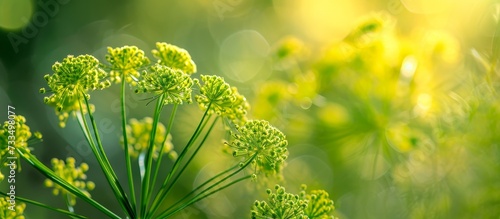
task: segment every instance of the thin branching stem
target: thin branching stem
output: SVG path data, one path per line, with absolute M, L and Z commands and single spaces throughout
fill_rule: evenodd
M 168 208 L 167 207 L 166 211 L 170 210 L 176 206 L 180 204 L 185 200 L 195 193 L 195 192 L 199 190 L 205 186 L 209 183 L 218 178 L 239 167 L 240 167 L 240 164 L 237 164 L 220 173 L 214 176 L 201 184 L 195 188 L 190 192 L 180 199 L 175 203 Z
M 96 139 L 97 143 L 97 147 L 96 145 L 90 136 L 91 136 L 90 130 L 85 118 L 80 113 L 81 119 L 80 123 L 82 120 L 84 126 L 82 129 L 84 132 L 88 142 L 90 145 L 99 163 L 114 194 L 123 210 L 131 217 L 134 218 L 135 214 L 115 174 L 105 154 L 100 138 L 96 124 L 89 105 L 88 100 L 84 98 L 87 108 Z M 83 112 L 83 107 L 80 101 L 80 112 Z
M 126 165 L 129 188 L 131 199 L 130 199 L 132 207 L 133 207 L 136 213 L 136 205 L 135 188 L 133 180 L 133 174 L 130 155 L 129 150 L 128 142 L 128 138 L 126 129 L 127 119 L 126 121 L 126 117 L 125 90 L 125 80 L 122 80 L 121 85 L 121 113 L 122 127 L 122 131 L 124 147 Z
M 182 151 L 179 156 L 174 163 L 174 164 L 171 170 L 168 174 L 163 183 L 159 191 L 155 197 L 151 208 L 151 212 L 154 212 L 158 207 L 161 201 L 165 199 L 165 194 L 168 183 L 178 168 L 181 162 L 186 155 L 188 151 L 195 141 L 201 131 L 202 131 L 203 125 L 206 119 L 209 112 L 210 106 L 209 104 L 209 106 L 203 115 L 202 118 L 199 123 L 193 134 L 187 144 Z
M 18 196 L 16 196 L 16 200 L 22 201 L 22 202 L 38 206 L 49 210 L 67 215 L 74 218 L 79 218 L 83 219 L 87 218 L 87 217 L 80 215 L 74 213 L 69 211 L 52 207 L 36 201 L 28 199 Z M 8 197 L 8 196 L 6 193 L 2 192 L 0 192 L 0 196 L 1 195 Z
M 242 165 L 240 164 L 236 165 L 240 167 L 240 168 L 235 171 L 227 176 L 216 182 L 200 192 L 187 202 L 185 203 L 190 203 L 194 200 L 196 200 L 206 193 L 220 184 L 224 182 L 233 176 L 237 174 L 247 167 L 255 158 L 258 154 L 255 154 Z M 196 188 L 190 193 L 185 197 L 161 213 L 161 215 L 178 205 L 183 200 L 188 196 L 192 194 L 196 191 L 200 189 L 212 181 L 220 176 L 221 176 L 233 169 L 235 168 L 233 167 L 232 167 L 227 170 L 209 179 Z M 213 192 L 212 192 L 208 194 L 213 194 Z M 190 205 L 183 207 L 184 208 L 188 206 Z M 250 177 L 252 176 L 247 176 Z M 221 190 L 216 190 L 219 191 Z
M 151 133 L 149 141 L 149 145 L 146 157 L 145 173 L 144 178 L 142 181 L 141 200 L 141 218 L 144 218 L 146 215 L 146 209 L 149 202 L 148 196 L 150 189 L 155 187 L 150 185 L 151 176 L 152 168 L 152 164 L 154 149 L 154 142 L 156 137 L 157 127 L 160 118 L 161 112 L 163 106 L 164 94 L 163 94 L 157 99 L 157 103 L 155 108 L 153 121 Z
M 163 141 L 159 151 L 158 154 L 159 154 L 154 171 L 153 178 L 152 182 L 156 182 L 158 174 L 160 169 L 163 156 L 163 152 L 165 148 L 165 144 L 168 138 L 168 136 L 170 133 L 178 106 L 178 104 L 174 104 L 169 120 L 169 122 L 167 126 L 167 130 Z M 153 190 L 154 189 L 151 189 L 147 197 L 149 199 Z
M 200 143 L 188 160 L 183 166 L 179 172 L 169 185 L 165 191 L 165 198 L 169 193 L 177 181 L 188 166 L 194 158 L 204 144 L 214 127 L 218 119 L 218 117 L 217 116 L 214 120 Z M 154 215 L 154 214 L 158 208 L 159 205 L 155 205 L 157 206 L 152 206 L 156 208 L 151 209 L 150 215 Z M 205 123 L 206 124 L 202 125 L 202 129 L 207 124 Z M 209 120 L 208 118 L 206 122 L 208 122 Z
M 163 212 L 156 218 L 167 218 L 176 213 L 191 205 L 208 197 L 215 193 L 216 193 L 225 189 L 237 183 L 245 180 L 251 178 L 251 175 L 247 175 L 225 185 L 221 187 L 202 196 L 196 196 L 196 197 L 185 204 L 177 208 L 170 212 Z
M 31 165 L 41 173 L 48 178 L 65 189 L 72 194 L 83 200 L 102 212 L 111 218 L 118 219 L 122 219 L 120 217 L 103 206 L 99 203 L 89 197 L 81 191 L 81 190 L 70 184 L 65 180 L 60 177 L 53 171 L 45 165 L 34 156 L 23 150 L 19 148 L 16 148 L 17 152 Z

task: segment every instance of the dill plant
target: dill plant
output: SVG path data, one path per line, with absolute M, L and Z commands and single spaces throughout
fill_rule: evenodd
M 52 189 L 54 195 L 61 195 L 68 209 L 62 209 L 22 197 L 17 198 L 19 202 L 15 212 L 2 211 L 2 218 L 24 218 L 22 214 L 27 203 L 55 211 L 73 218 L 86 218 L 84 212 L 75 212 L 74 207 L 78 200 L 86 202 L 110 218 L 167 218 L 195 203 L 211 195 L 245 180 L 256 180 L 260 175 L 267 176 L 279 175 L 284 166 L 288 153 L 285 135 L 265 120 L 247 120 L 247 112 L 250 107 L 245 97 L 238 92 L 237 88 L 229 85 L 222 77 L 213 75 L 201 75 L 200 79 L 191 79 L 197 68 L 189 53 L 183 49 L 167 43 L 158 43 L 152 53 L 156 61 L 151 61 L 142 50 L 134 46 L 126 46 L 115 48 L 108 48 L 104 63 L 90 55 L 68 56 L 52 66 L 53 74 L 47 74 L 44 78 L 47 82 L 47 87 L 39 89 L 41 93 L 49 95 L 43 98 L 46 104 L 53 107 L 61 128 L 66 126 L 69 118 L 75 118 L 98 164 L 98 168 L 105 177 L 108 185 L 97 185 L 85 174 L 91 167 L 70 157 L 63 160 L 53 158 L 50 167 L 38 160 L 28 146 L 28 139 L 41 139 L 41 133 L 31 133 L 24 117 L 17 115 L 15 127 L 6 122 L 0 132 L 1 147 L 6 147 L 7 132 L 12 129 L 17 133 L 16 151 L 21 157 L 46 177 L 45 186 Z M 204 145 L 217 123 L 222 122 L 229 133 L 225 143 L 220 145 L 229 148 L 237 160 L 233 166 L 215 175 L 172 204 L 165 207 L 169 195 L 179 179 Z M 120 87 L 120 111 L 122 135 L 119 141 L 122 145 L 127 179 L 118 179 L 117 169 L 112 167 L 105 151 L 94 113 L 101 108 L 91 103 L 91 95 L 115 84 Z M 204 112 L 191 136 L 181 151 L 177 152 L 171 142 L 176 113 L 181 105 L 193 103 L 193 96 L 200 109 Z M 152 116 L 146 116 L 142 119 L 128 118 L 126 108 L 126 95 L 136 95 L 126 93 L 128 85 L 136 92 L 151 94 L 150 103 L 154 101 Z M 90 196 L 96 186 L 109 186 L 122 212 L 113 212 L 106 207 L 109 203 L 99 203 Z M 165 155 L 173 162 L 165 177 L 161 177 L 160 171 L 166 171 L 162 162 Z M 162 111 L 168 107 L 172 110 L 165 125 L 160 122 Z M 326 213 L 333 209 L 330 202 L 320 202 L 319 206 L 324 206 L 328 209 L 321 208 L 321 214 Z M 303 195 L 299 197 L 302 203 L 313 203 L 308 196 Z M 137 189 L 133 180 L 140 177 L 140 184 Z M 139 174 L 133 172 L 133 164 L 138 166 Z M 1 198 L 0 205 L 5 205 L 6 198 Z M 286 204 L 280 208 L 296 208 Z M 289 218 L 285 214 L 275 218 Z M 299 211 L 309 212 L 308 207 Z M 2 148 L 2 160 L 6 157 Z

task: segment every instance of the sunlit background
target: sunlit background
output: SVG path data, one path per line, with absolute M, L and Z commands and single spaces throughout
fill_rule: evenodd
M 91 196 L 114 211 L 120 211 L 75 121 L 70 120 L 66 128 L 60 129 L 53 109 L 43 104 L 43 95 L 38 93 L 39 88 L 46 86 L 43 76 L 51 72 L 51 65 L 69 55 L 90 54 L 102 60 L 108 46 L 136 45 L 148 54 L 157 42 L 166 42 L 187 49 L 198 66 L 198 74 L 218 74 L 245 95 L 251 104 L 250 118 L 268 120 L 288 136 L 290 153 L 282 182 L 272 179 L 246 182 L 198 203 L 178 214 L 174 218 L 249 218 L 252 202 L 266 198 L 265 188 L 278 182 L 297 193 L 304 182 L 311 188 L 327 190 L 335 203 L 335 215 L 341 218 L 500 218 L 500 73 L 497 64 L 500 53 L 500 42 L 497 31 L 500 24 L 500 1 L 406 0 L 373 1 L 353 0 L 202 0 L 188 1 L 159 0 L 83 1 L 61 0 L 0 0 L 0 116 L 7 118 L 7 104 L 15 105 L 17 114 L 25 115 L 31 128 L 43 132 L 44 142 L 32 146 L 35 155 L 48 164 L 52 157 L 63 158 L 69 156 L 90 164 L 89 178 L 98 184 Z M 107 152 L 121 179 L 126 180 L 120 145 L 119 93 L 116 87 L 92 96 Z M 222 151 L 222 132 L 215 135 L 169 199 L 176 200 L 233 159 Z M 64 208 L 63 199 L 51 195 L 51 189 L 43 187 L 44 177 L 24 162 L 22 172 L 18 173 L 17 194 Z M 186 107 L 178 114 L 173 133 L 174 146 L 184 144 L 202 115 L 196 105 Z M 154 112 L 151 105 L 146 106 L 145 97 L 135 95 L 128 102 L 129 115 L 139 119 Z M 56 214 L 29 204 L 25 212 L 26 218 L 61 218 Z M 98 212 L 81 200 L 76 204 L 76 212 L 85 212 L 93 218 L 102 217 Z

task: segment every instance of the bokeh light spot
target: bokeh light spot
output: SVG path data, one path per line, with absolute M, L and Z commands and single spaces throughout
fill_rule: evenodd
M 337 39 L 341 39 L 347 35 L 352 24 L 357 18 L 361 16 L 365 3 L 360 2 L 357 0 L 352 1 L 348 0 L 293 0 L 273 0 L 274 6 L 277 13 L 295 25 L 305 33 L 309 38 L 319 41 L 329 41 Z
M 226 38 L 220 47 L 219 62 L 221 68 L 225 75 L 234 81 L 245 82 L 254 78 L 259 72 L 265 64 L 270 50 L 269 44 L 259 32 L 252 30 L 243 30 L 232 35 Z
M 425 111 L 429 110 L 431 108 L 432 104 L 432 96 L 426 93 L 425 93 L 418 95 L 417 105 L 419 108 Z
M 11 30 L 17 30 L 22 28 L 29 23 L 33 12 L 33 1 L 27 0 L 0 0 L 0 28 Z

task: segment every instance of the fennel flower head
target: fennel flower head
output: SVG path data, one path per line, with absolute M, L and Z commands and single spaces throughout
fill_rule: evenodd
M 9 202 L 9 198 L 5 197 L 0 197 L 0 218 L 5 219 L 25 219 L 25 216 L 23 215 L 26 205 L 27 204 L 18 201 L 17 200 L 14 208 L 9 208 L 13 205 Z
M 54 74 L 50 75 L 48 74 L 44 76 L 49 88 L 48 91 L 52 93 L 50 96 L 44 98 L 45 103 L 56 108 L 56 113 L 59 118 L 61 127 L 65 127 L 69 112 L 79 111 L 80 107 L 80 104 L 84 106 L 84 99 L 90 99 L 89 91 L 101 90 L 110 86 L 111 84 L 108 80 L 104 80 L 107 76 L 106 72 L 99 67 L 99 61 L 94 57 L 90 55 L 81 55 L 76 57 L 69 55 L 60 62 L 56 62 L 52 67 Z M 43 93 L 47 92 L 46 88 L 41 88 L 39 92 Z
M 300 195 L 301 199 L 307 200 L 308 204 L 304 210 L 304 214 L 310 219 L 334 219 L 331 213 L 334 209 L 334 202 L 329 198 L 329 194 L 323 190 L 313 190 L 309 193 L 306 192 L 307 186 L 303 184 L 301 187 Z
M 28 146 L 30 141 L 37 140 L 41 140 L 43 135 L 39 132 L 32 133 L 29 126 L 26 124 L 26 120 L 24 116 L 20 115 L 15 115 L 13 120 L 5 121 L 0 131 L 0 150 L 1 148 L 0 155 L 3 156 L 8 153 L 8 141 L 15 141 L 9 145 L 22 150 L 28 153 L 30 152 L 30 148 Z
M 163 103 L 164 105 L 172 103 L 181 104 L 185 102 L 190 103 L 192 102 L 191 96 L 193 81 L 190 76 L 186 74 L 179 70 L 168 67 L 160 64 L 157 64 L 149 68 L 149 72 L 144 72 L 141 79 L 138 83 L 137 87 L 135 91 L 137 93 L 147 92 L 152 93 L 159 95 L 164 95 Z
M 237 131 L 231 133 L 233 139 L 230 143 L 224 143 L 233 149 L 233 156 L 238 157 L 244 157 L 246 161 L 253 159 L 251 162 L 252 166 L 257 173 L 263 173 L 267 175 L 279 174 L 284 166 L 288 151 L 287 148 L 288 143 L 283 133 L 264 120 L 249 120 L 242 126 L 237 126 Z
M 288 193 L 286 192 L 284 187 L 277 185 L 276 184 L 274 193 L 271 189 L 267 189 L 268 201 L 255 201 L 251 213 L 251 219 L 267 219 L 271 218 L 276 219 L 308 219 L 303 210 L 308 206 L 308 201 L 303 199 L 299 195 Z
M 329 198 L 329 194 L 323 190 L 312 190 L 309 194 L 306 192 L 307 186 L 302 184 L 301 191 L 299 195 L 288 193 L 286 192 L 284 187 L 277 185 L 275 187 L 275 192 L 273 192 L 269 189 L 266 191 L 268 195 L 268 201 L 255 201 L 251 211 L 251 215 L 253 219 L 267 219 L 271 218 L 282 219 L 334 219 L 336 218 L 330 214 L 334 210 L 333 201 Z
M 144 119 L 138 120 L 134 118 L 129 120 L 129 123 L 126 128 L 128 139 L 129 148 L 129 152 L 132 157 L 136 158 L 142 153 L 146 153 L 149 147 L 149 143 L 151 134 L 153 119 L 150 117 L 145 117 Z M 163 154 L 167 154 L 172 159 L 177 159 L 177 154 L 173 149 L 173 145 L 171 141 L 172 137 L 169 133 L 165 138 L 166 132 L 166 128 L 162 123 L 158 123 L 157 126 L 156 136 L 154 142 L 153 158 L 158 158 L 159 154 L 160 146 L 164 144 Z M 123 144 L 123 138 L 121 143 Z
M 9 150 L 9 145 L 19 150 L 23 151 L 23 153 L 30 153 L 30 148 L 28 147 L 30 142 L 41 141 L 42 137 L 42 133 L 36 132 L 32 133 L 29 126 L 26 124 L 26 120 L 24 116 L 19 115 L 15 115 L 12 120 L 5 121 L 3 125 L 0 130 L 0 160 L 2 166 L 8 164 L 7 157 L 19 157 L 19 153 Z M 16 168 L 19 172 L 21 170 L 20 166 L 20 162 L 16 162 Z M 4 177 L 2 173 L 0 173 L 0 181 L 2 181 Z
M 144 51 L 135 46 L 125 46 L 116 48 L 107 47 L 108 53 L 105 57 L 107 61 L 111 64 L 111 70 L 109 74 L 111 81 L 118 83 L 124 80 L 131 85 L 135 85 L 140 75 L 139 69 L 149 64 L 150 62 L 148 58 L 145 55 Z
M 180 70 L 186 74 L 190 75 L 196 72 L 197 70 L 196 66 L 190 55 L 186 50 L 170 44 L 162 42 L 157 42 L 156 45 L 157 49 L 152 50 L 153 56 L 158 59 L 158 63 L 169 67 L 173 69 Z
M 89 167 L 86 163 L 81 163 L 79 167 L 75 166 L 76 160 L 72 157 L 67 157 L 66 161 L 55 158 L 51 159 L 52 166 L 55 174 L 62 178 L 70 184 L 81 190 L 84 194 L 90 197 L 89 191 L 94 190 L 95 186 L 94 182 L 90 181 L 86 181 L 87 177 L 85 173 L 88 171 Z M 69 205 L 74 206 L 76 203 L 76 197 L 72 194 L 68 192 L 62 187 L 49 179 L 45 179 L 45 186 L 50 188 L 53 187 L 53 194 L 57 195 L 61 194 L 65 198 L 67 195 Z
M 199 106 L 203 111 L 208 109 L 210 114 L 215 113 L 220 116 L 228 119 L 234 123 L 241 125 L 247 120 L 246 115 L 249 109 L 249 105 L 246 99 L 243 95 L 239 94 L 236 88 L 231 86 L 221 77 L 213 75 L 201 75 L 201 80 L 203 84 L 197 79 L 194 80 L 200 89 L 200 94 L 196 95 L 195 98 Z

